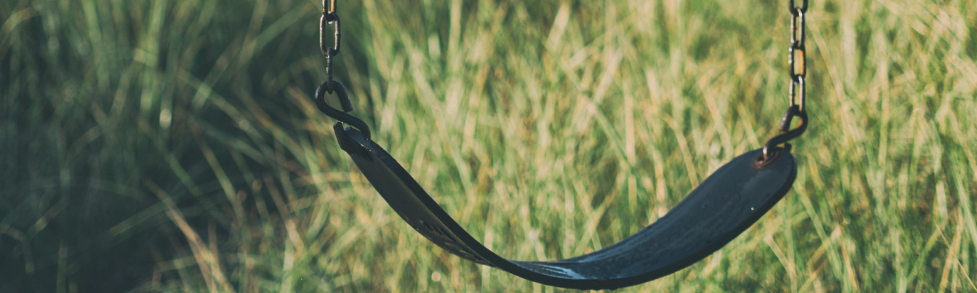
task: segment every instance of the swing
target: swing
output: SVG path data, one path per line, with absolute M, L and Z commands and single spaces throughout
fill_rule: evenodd
M 789 106 L 781 122 L 781 133 L 768 140 L 762 148 L 742 154 L 715 171 L 678 204 L 655 222 L 622 241 L 585 255 L 557 261 L 520 261 L 503 258 L 487 248 L 467 232 L 435 202 L 413 177 L 386 151 L 372 140 L 370 130 L 365 122 L 347 113 L 352 107 L 345 86 L 332 79 L 332 58 L 339 52 L 340 28 L 335 0 L 328 11 L 323 0 L 323 13 L 320 23 L 320 47 L 327 60 L 328 80 L 319 85 L 315 94 L 315 103 L 321 112 L 339 121 L 333 127 L 338 143 L 387 203 L 413 228 L 432 242 L 451 253 L 474 262 L 498 268 L 531 281 L 553 286 L 580 289 L 611 289 L 635 285 L 668 275 L 699 261 L 725 245 L 752 225 L 787 193 L 795 179 L 797 166 L 788 141 L 802 134 L 807 128 L 804 82 L 805 74 L 804 18 L 808 0 L 797 6 L 790 0 L 790 10 L 792 17 L 788 65 L 790 69 Z M 325 27 L 334 23 L 335 39 L 333 47 L 326 47 Z M 325 94 L 335 94 L 340 102 L 341 111 L 325 103 Z M 796 115 L 800 120 L 799 126 L 790 130 L 791 122 Z

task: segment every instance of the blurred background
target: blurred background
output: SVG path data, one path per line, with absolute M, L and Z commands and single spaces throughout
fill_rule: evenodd
M 0 292 L 325 292 L 338 291 L 563 292 L 452 256 L 417 234 L 392 211 L 340 150 L 330 130 L 335 121 L 317 112 L 310 96 L 326 75 L 317 32 L 322 3 L 309 0 L 247 1 L 7 0 L 0 7 Z M 658 219 L 711 172 L 774 135 L 787 102 L 788 1 L 485 1 L 431 0 L 409 1 L 340 1 L 343 36 L 335 77 L 350 89 L 354 112 L 372 127 L 375 136 L 463 226 L 505 258 L 551 261 L 581 254 L 615 243 Z M 713 255 L 672 275 L 620 291 L 729 292 L 974 292 L 977 273 L 977 230 L 975 226 L 977 177 L 977 1 L 858 0 L 854 1 L 811 1 L 808 16 L 808 110 L 812 118 L 807 134 L 793 141 L 799 169 L 792 191 L 753 227 Z

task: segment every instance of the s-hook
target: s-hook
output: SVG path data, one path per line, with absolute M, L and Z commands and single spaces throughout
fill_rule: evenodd
M 626 239 L 589 254 L 557 261 L 520 261 L 503 258 L 488 249 L 466 231 L 428 195 L 420 185 L 388 152 L 371 140 L 368 126 L 361 120 L 347 113 L 352 109 L 345 86 L 333 79 L 332 60 L 339 51 L 339 17 L 334 0 L 328 12 L 323 0 L 323 17 L 320 23 L 320 38 L 323 53 L 327 60 L 328 80 L 316 88 L 316 106 L 325 114 L 340 121 L 334 127 L 337 141 L 383 198 L 410 226 L 437 245 L 451 253 L 474 262 L 495 267 L 531 281 L 559 287 L 586 289 L 618 288 L 643 283 L 678 271 L 704 258 L 725 245 L 752 225 L 787 193 L 795 179 L 797 167 L 788 141 L 800 135 L 808 126 L 805 105 L 804 79 L 805 75 L 804 18 L 807 8 L 807 0 L 800 7 L 790 0 L 791 25 L 789 105 L 780 127 L 782 133 L 772 138 L 761 148 L 741 155 L 719 168 L 660 219 Z M 335 48 L 325 47 L 325 27 L 331 22 L 335 23 Z M 341 110 L 325 104 L 326 93 L 335 93 L 339 98 Z M 789 128 L 794 117 L 800 118 L 800 124 L 794 129 Z

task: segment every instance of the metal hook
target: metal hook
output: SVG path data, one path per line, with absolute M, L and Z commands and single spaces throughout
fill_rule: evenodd
M 781 129 L 782 133 L 771 138 L 765 143 L 761 154 L 755 162 L 755 167 L 761 168 L 772 162 L 777 156 L 780 150 L 778 145 L 783 144 L 785 150 L 790 151 L 791 146 L 788 141 L 801 135 L 806 130 L 808 118 L 806 111 L 801 111 L 799 105 L 795 105 L 788 108 L 781 122 Z M 800 117 L 800 122 L 796 129 L 790 129 L 793 117 Z
M 800 111 L 799 105 L 795 105 L 790 107 L 789 107 L 782 119 L 781 128 L 782 133 L 773 137 L 766 142 L 763 149 L 764 157 L 768 155 L 770 149 L 799 136 L 806 130 L 808 117 L 806 111 Z M 801 120 L 797 128 L 793 129 L 790 129 L 792 120 L 796 115 Z
M 346 89 L 339 81 L 325 81 L 317 87 L 315 95 L 315 100 L 317 107 L 321 112 L 330 117 L 354 127 L 360 131 L 366 139 L 370 139 L 371 135 L 370 130 L 366 123 L 360 119 L 347 113 L 353 109 Z M 330 88 L 337 96 L 340 102 L 341 110 L 328 105 L 325 100 L 325 95 Z

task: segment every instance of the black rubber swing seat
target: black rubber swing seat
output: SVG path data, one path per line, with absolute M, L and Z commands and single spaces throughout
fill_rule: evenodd
M 498 268 L 528 280 L 552 286 L 581 289 L 611 289 L 640 284 L 673 273 L 702 259 L 719 249 L 752 225 L 787 193 L 796 177 L 796 163 L 788 149 L 777 149 L 778 153 L 771 163 L 758 167 L 754 162 L 762 150 L 754 150 L 739 156 L 714 172 L 677 205 L 655 222 L 622 241 L 585 255 L 557 261 L 518 261 L 505 259 L 491 251 L 469 234 L 434 201 L 408 172 L 386 151 L 356 129 L 337 123 L 334 128 L 338 142 L 384 199 L 410 226 L 443 249 L 468 260 Z

